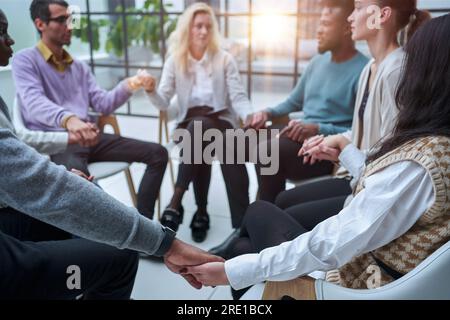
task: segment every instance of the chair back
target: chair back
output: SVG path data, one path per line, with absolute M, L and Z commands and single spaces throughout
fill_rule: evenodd
M 369 290 L 358 290 L 343 288 L 333 284 L 318 279 L 315 284 L 317 298 L 320 300 L 340 299 L 365 300 L 367 299 L 380 300 L 442 300 L 450 299 L 450 240 L 426 259 L 409 273 L 399 279 L 380 288 Z

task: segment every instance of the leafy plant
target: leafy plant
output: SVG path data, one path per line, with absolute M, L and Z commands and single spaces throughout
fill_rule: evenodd
M 118 57 L 123 57 L 125 45 L 128 47 L 141 45 L 145 47 L 150 47 L 153 52 L 160 52 L 161 32 L 160 15 L 149 15 L 148 13 L 160 12 L 160 0 L 146 0 L 143 7 L 139 9 L 133 7 L 125 8 L 125 18 L 127 26 L 127 44 L 124 43 L 124 20 L 122 16 L 118 16 L 118 18 L 115 22 L 105 19 L 91 20 L 92 38 L 91 40 L 94 51 L 100 50 L 100 28 L 105 27 L 109 27 L 105 48 L 106 52 L 112 53 Z M 84 42 L 90 42 L 86 16 L 81 18 L 81 29 L 74 30 L 74 36 L 79 38 Z M 164 36 L 168 37 L 175 28 L 177 19 L 164 14 L 163 19 Z M 120 5 L 115 8 L 115 12 L 122 13 L 124 9 Z M 163 11 L 166 11 L 166 7 L 171 7 L 173 4 L 166 4 Z
M 94 51 L 100 50 L 100 28 L 104 27 L 109 26 L 109 21 L 105 19 L 95 20 L 91 20 L 91 24 L 92 36 L 91 43 Z M 89 34 L 88 21 L 87 17 L 81 17 L 80 22 L 81 27 L 73 30 L 73 35 L 78 38 L 83 42 L 89 43 L 90 41 Z

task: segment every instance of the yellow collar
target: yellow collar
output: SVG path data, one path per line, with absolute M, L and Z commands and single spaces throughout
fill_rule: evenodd
M 72 64 L 73 60 L 73 59 L 70 55 L 66 50 L 63 50 L 63 57 L 62 61 L 57 60 L 55 56 L 51 50 L 44 44 L 42 40 L 37 44 L 37 47 L 40 52 L 46 61 L 50 64 L 60 72 L 64 72 L 68 66 Z

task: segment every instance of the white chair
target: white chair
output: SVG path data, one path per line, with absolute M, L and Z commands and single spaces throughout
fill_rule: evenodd
M 96 162 L 88 165 L 89 172 L 95 177 L 95 181 L 97 182 L 102 179 L 112 176 L 121 172 L 124 172 L 126 176 L 129 189 L 133 204 L 136 206 L 137 200 L 136 192 L 130 170 L 130 164 L 126 162 Z M 17 130 L 21 130 L 28 133 L 33 133 L 33 131 L 26 128 L 22 117 L 19 99 L 16 97 L 14 101 L 12 116 L 14 125 Z M 112 127 L 114 134 L 120 135 L 120 131 L 116 117 L 112 115 L 110 116 L 99 116 L 98 125 L 102 132 L 107 124 Z M 39 134 L 37 130 L 35 134 Z
M 401 278 L 386 285 L 380 288 L 369 290 L 358 290 L 345 288 L 322 280 L 312 280 L 304 277 L 285 282 L 268 282 L 265 287 L 263 299 L 272 300 L 277 300 L 286 295 L 297 298 L 295 292 L 300 292 L 304 295 L 307 292 L 314 291 L 309 296 L 310 299 L 324 300 L 446 300 L 450 299 L 450 276 L 448 271 L 450 270 L 450 242 L 448 242 L 437 250 L 410 272 Z M 311 282 L 313 286 L 311 291 Z

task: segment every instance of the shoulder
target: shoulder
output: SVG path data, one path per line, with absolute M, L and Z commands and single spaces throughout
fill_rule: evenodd
M 17 66 L 18 64 L 25 63 L 30 64 L 37 63 L 37 58 L 39 58 L 39 54 L 40 54 L 36 47 L 31 47 L 33 48 L 28 48 L 20 50 L 20 51 L 15 54 L 12 60 L 12 64 Z
M 397 82 L 401 74 L 403 64 L 405 57 L 405 52 L 401 47 L 393 52 L 387 57 L 385 59 L 382 63 L 379 70 L 381 78 L 385 80 L 390 82 L 394 81 Z
M 175 64 L 176 64 L 174 55 L 169 55 L 166 59 L 163 66 L 163 71 L 167 72 L 167 70 L 171 70 L 173 72 L 175 69 Z
M 222 49 L 219 49 L 218 51 L 213 54 L 212 55 L 212 61 L 215 63 L 220 62 L 226 65 L 230 63 L 235 63 L 235 60 L 232 54 Z

